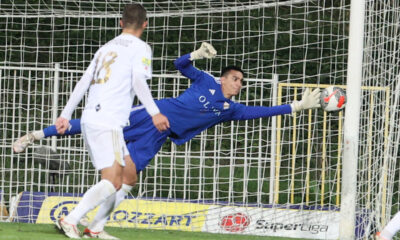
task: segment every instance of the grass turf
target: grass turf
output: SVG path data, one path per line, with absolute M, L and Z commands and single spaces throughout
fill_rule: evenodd
M 203 240 L 201 239 L 210 240 L 232 240 L 237 239 L 256 240 L 260 239 L 267 240 L 281 240 L 289 238 L 270 237 L 248 236 L 228 234 L 216 234 L 196 232 L 189 232 L 165 230 L 153 230 L 129 228 L 115 228 L 107 227 L 106 231 L 122 240 L 127 239 L 166 240 L 181 240 L 185 239 L 190 240 Z M 55 228 L 55 225 L 41 224 L 11 223 L 0 223 L 0 240 L 27 240 L 36 239 L 43 240 L 64 239 L 68 239 Z

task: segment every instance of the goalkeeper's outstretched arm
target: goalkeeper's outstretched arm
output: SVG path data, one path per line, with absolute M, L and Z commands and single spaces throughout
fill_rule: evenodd
M 284 105 L 270 107 L 258 106 L 247 106 L 240 104 L 236 104 L 236 109 L 232 117 L 232 120 L 247 120 L 260 118 L 265 117 L 270 117 L 280 115 L 288 114 L 308 109 L 311 109 L 320 107 L 320 101 L 319 103 L 320 95 L 320 90 L 317 88 L 312 92 L 307 88 L 304 93 L 301 101 L 294 101 L 293 103 Z
M 180 57 L 174 61 L 175 68 L 181 72 L 184 76 L 194 81 L 199 80 L 200 80 L 205 73 L 196 68 L 192 65 L 192 61 L 195 60 L 206 58 L 213 58 L 216 56 L 216 52 L 214 48 L 210 44 L 203 42 L 200 48 L 188 54 L 186 54 Z
M 232 120 L 248 120 L 266 117 L 270 117 L 280 115 L 288 114 L 292 113 L 292 109 L 290 105 L 285 105 L 269 107 L 257 106 L 247 106 L 240 104 L 242 106 L 238 106 L 239 111 L 235 111 L 235 113 L 232 117 Z

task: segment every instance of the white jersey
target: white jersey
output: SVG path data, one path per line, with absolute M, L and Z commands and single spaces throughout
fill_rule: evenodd
M 85 73 L 75 88 L 61 116 L 65 118 L 70 119 L 72 112 L 81 99 L 89 87 L 88 101 L 81 118 L 81 123 L 92 123 L 113 128 L 126 126 L 135 94 L 135 76 L 144 79 L 145 87 L 144 91 L 149 91 L 145 79 L 151 78 L 151 50 L 148 44 L 136 37 L 130 34 L 121 34 L 100 48 L 96 53 L 93 59 Z M 146 109 L 152 115 L 160 112 L 150 96 L 151 100 Z M 143 91 L 137 88 L 143 88 L 143 85 L 136 88 L 137 93 Z

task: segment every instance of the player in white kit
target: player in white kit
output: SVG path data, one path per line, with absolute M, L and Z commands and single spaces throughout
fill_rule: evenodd
M 62 135 L 68 128 L 72 113 L 89 88 L 88 102 L 82 114 L 81 125 L 82 132 L 94 167 L 101 171 L 101 181 L 94 185 L 85 193 L 77 206 L 64 218 L 60 218 L 55 225 L 70 238 L 80 238 L 80 233 L 76 226 L 79 221 L 85 214 L 105 201 L 115 197 L 116 192 L 121 188 L 123 171 L 135 171 L 132 161 L 124 161 L 124 156 L 129 156 L 122 133 L 122 128 L 128 124 L 128 120 L 135 93 L 151 116 L 154 124 L 159 131 L 163 131 L 170 127 L 167 118 L 161 114 L 151 95 L 146 79 L 151 78 L 151 50 L 148 44 L 139 39 L 147 25 L 146 10 L 139 4 L 130 4 L 125 7 L 121 21 L 122 34 L 107 43 L 98 50 L 86 71 L 74 89 L 67 104 L 55 124 L 58 132 Z M 85 237 L 96 237 L 108 239 L 117 239 L 104 232 L 98 233 L 85 229 Z
M 378 240 L 392 240 L 398 231 L 400 231 L 400 211 L 395 214 L 395 215 L 389 222 L 382 230 L 382 231 L 377 233 L 375 239 Z

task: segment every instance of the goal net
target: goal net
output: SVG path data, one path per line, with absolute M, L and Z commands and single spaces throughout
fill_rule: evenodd
M 138 183 L 131 195 L 111 216 L 109 225 L 114 226 L 261 235 L 323 239 L 338 239 L 341 199 L 344 112 L 328 114 L 319 109 L 290 115 L 252 120 L 227 122 L 206 130 L 184 145 L 177 146 L 168 140 L 148 167 L 140 173 Z M 52 124 L 65 105 L 76 83 L 99 47 L 120 33 L 119 21 L 124 5 L 131 1 L 8 1 L 0 1 L 0 127 L 2 136 L 0 143 L 0 220 L 40 223 L 48 223 L 71 210 L 81 194 L 98 181 L 101 175 L 93 169 L 81 135 L 41 140 L 21 154 L 12 153 L 11 144 L 27 132 L 44 128 Z M 323 88 L 330 85 L 346 87 L 350 5 L 350 0 L 328 1 L 296 0 L 278 1 L 145 1 L 141 2 L 148 11 L 149 25 L 143 37 L 153 48 L 153 78 L 149 82 L 154 98 L 158 99 L 177 96 L 190 86 L 190 81 L 178 74 L 173 65 L 175 59 L 198 48 L 203 41 L 211 43 L 218 52 L 216 59 L 195 61 L 194 65 L 217 76 L 223 67 L 229 65 L 238 65 L 245 71 L 245 85 L 235 101 L 251 106 L 287 104 L 300 97 L 305 88 Z M 366 1 L 363 68 L 357 184 L 356 220 L 355 225 L 357 239 L 370 239 L 399 209 L 399 168 L 398 164 L 400 139 L 399 64 L 399 33 L 400 7 L 397 0 Z M 85 99 L 75 112 L 72 118 L 80 118 Z M 44 147 L 58 151 L 57 153 L 41 152 Z

